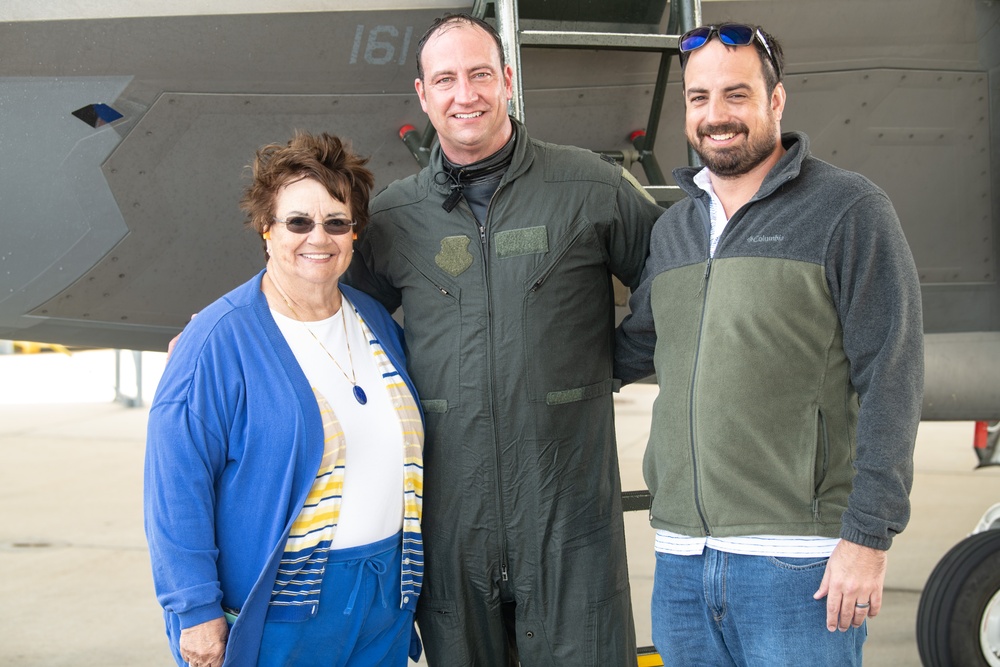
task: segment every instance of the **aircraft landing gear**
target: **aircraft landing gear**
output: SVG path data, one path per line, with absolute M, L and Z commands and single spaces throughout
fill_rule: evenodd
M 917 644 L 922 663 L 927 667 L 949 667 L 955 665 L 974 667 L 1000 667 L 1000 529 L 993 528 L 974 534 L 959 543 L 945 555 L 932 572 L 921 597 L 917 613 Z
M 978 468 L 987 466 L 1000 465 L 1000 421 L 989 422 L 983 421 L 977 421 L 974 443 L 974 449 L 979 459 Z

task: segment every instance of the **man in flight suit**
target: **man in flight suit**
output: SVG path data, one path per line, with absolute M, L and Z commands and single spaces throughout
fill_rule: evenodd
M 614 317 L 613 275 L 629 286 L 637 284 L 647 253 L 650 229 L 661 212 L 621 167 L 585 150 L 533 141 L 523 126 L 507 114 L 514 70 L 504 62 L 500 39 L 489 25 L 466 15 L 449 15 L 435 22 L 418 45 L 416 94 L 440 137 L 426 169 L 391 185 L 372 202 L 371 222 L 359 239 L 348 281 L 379 299 L 391 311 L 403 306 L 410 367 L 426 416 L 424 523 L 426 570 L 417 618 L 430 665 L 590 665 L 603 667 L 636 664 L 612 409 Z

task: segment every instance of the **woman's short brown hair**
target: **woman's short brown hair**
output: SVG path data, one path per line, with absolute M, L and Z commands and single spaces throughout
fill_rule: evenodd
M 350 206 L 352 219 L 356 222 L 355 232 L 361 231 L 367 223 L 369 199 L 374 183 L 374 175 L 364 166 L 369 160 L 355 153 L 338 137 L 325 133 L 315 135 L 297 130 L 294 137 L 285 144 L 269 144 L 257 150 L 252 165 L 252 182 L 245 191 L 239 206 L 248 214 L 246 224 L 259 234 L 268 230 L 273 223 L 274 210 L 277 194 L 281 187 L 303 178 L 311 178 L 322 184 L 333 198 Z

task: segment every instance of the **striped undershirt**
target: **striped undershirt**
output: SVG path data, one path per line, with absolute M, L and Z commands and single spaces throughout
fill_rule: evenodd
M 767 535 L 721 537 L 691 537 L 660 529 L 656 531 L 655 548 L 657 552 L 675 555 L 700 555 L 706 547 L 716 550 L 735 554 L 792 558 L 825 558 L 830 556 L 840 539 L 817 536 L 789 536 Z

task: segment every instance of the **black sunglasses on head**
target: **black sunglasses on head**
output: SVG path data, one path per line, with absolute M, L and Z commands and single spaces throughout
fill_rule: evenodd
M 717 35 L 722 43 L 729 46 L 750 46 L 756 38 L 763 47 L 779 77 L 781 72 L 771 48 L 760 29 L 750 25 L 734 23 L 725 23 L 717 26 L 713 25 L 697 27 L 683 34 L 679 41 L 679 51 L 685 59 L 687 54 L 703 46 L 710 41 L 713 35 Z
M 304 216 L 294 216 L 284 220 L 275 218 L 274 221 L 285 225 L 290 232 L 298 234 L 307 234 L 311 232 L 317 223 L 311 218 Z M 347 233 L 355 226 L 355 222 L 346 218 L 332 218 L 321 223 L 325 232 L 331 235 L 341 235 Z

